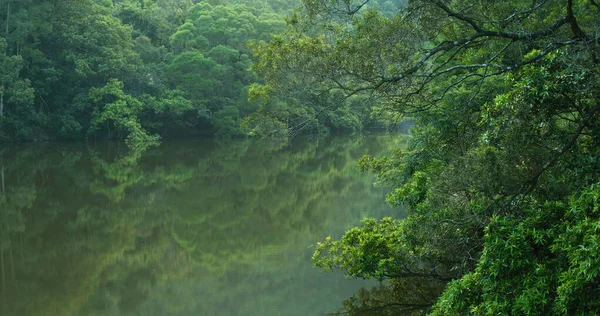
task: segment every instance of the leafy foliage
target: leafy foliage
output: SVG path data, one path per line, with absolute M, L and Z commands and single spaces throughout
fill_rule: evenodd
M 407 208 L 407 219 L 378 221 L 370 220 L 346 233 L 340 240 L 327 239 L 318 245 L 313 262 L 328 269 L 339 268 L 351 277 L 383 277 L 404 276 L 407 271 L 432 272 L 431 267 L 440 268 L 431 277 L 445 276 L 453 279 L 433 310 L 439 314 L 582 314 L 599 312 L 596 256 L 590 252 L 596 239 L 594 202 L 582 197 L 592 196 L 600 176 L 599 62 L 600 8 L 596 1 L 514 1 L 490 2 L 415 0 L 385 13 L 376 1 L 304 1 L 286 31 L 268 43 L 258 43 L 256 68 L 268 79 L 264 87 L 255 89 L 257 96 L 282 94 L 296 96 L 295 90 L 310 96 L 339 95 L 341 100 L 368 99 L 379 113 L 412 118 L 416 124 L 408 148 L 382 158 L 364 157 L 360 167 L 375 173 L 381 182 L 394 186 L 387 202 Z M 265 108 L 271 117 L 288 119 L 277 107 Z M 316 113 L 337 109 L 325 105 L 313 108 Z
M 282 31 L 285 24 L 284 17 L 294 5 L 287 1 L 241 1 L 133 0 L 98 1 L 94 0 L 23 1 L 3 0 L 0 4 L 0 23 L 3 31 L 0 35 L 1 66 L 0 81 L 0 141 L 24 140 L 83 139 L 92 134 L 97 138 L 125 138 L 130 134 L 129 143 L 150 141 L 142 134 L 168 136 L 210 134 L 229 136 L 243 135 L 240 125 L 243 118 L 257 111 L 258 105 L 248 102 L 248 86 L 260 80 L 250 69 L 253 62 L 247 47 L 247 41 L 268 40 L 270 35 Z M 102 98 L 91 100 L 89 95 L 113 85 L 113 79 L 120 83 L 122 92 L 131 100 L 137 99 L 141 104 L 123 100 L 116 103 Z M 126 117 L 125 121 L 115 118 L 117 112 Z M 98 109 L 112 109 L 100 116 Z
M 486 230 L 484 241 L 484 249 L 476 269 L 450 285 L 448 291 L 440 298 L 433 315 L 462 314 L 470 313 L 479 314 L 515 314 L 540 313 L 558 315 L 596 312 L 599 308 L 600 293 L 594 285 L 600 279 L 597 230 L 599 225 L 598 204 L 600 194 L 597 183 L 582 191 L 579 196 L 572 197 L 568 203 L 547 203 L 543 205 L 533 202 L 517 216 L 497 216 L 492 218 Z
M 127 95 L 122 91 L 123 87 L 122 83 L 114 79 L 109 81 L 105 87 L 98 89 L 94 88 L 90 89 L 89 98 L 94 104 L 98 104 L 92 113 L 91 120 L 91 125 L 88 134 L 91 134 L 98 130 L 103 125 L 108 125 L 107 130 L 111 132 L 110 125 L 114 126 L 116 133 L 127 132 L 126 140 L 130 145 L 141 144 L 152 144 L 157 142 L 159 138 L 157 135 L 148 135 L 146 131 L 142 129 L 140 122 L 138 120 L 138 116 L 142 109 L 142 103 L 130 95 Z

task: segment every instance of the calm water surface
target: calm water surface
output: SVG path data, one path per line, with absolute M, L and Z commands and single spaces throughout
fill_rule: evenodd
M 329 235 L 338 237 L 365 217 L 403 216 L 400 211 L 384 204 L 386 188 L 374 188 L 372 176 L 358 172 L 357 161 L 365 154 L 382 155 L 403 143 L 402 136 L 373 135 L 354 137 L 334 137 L 326 140 L 298 139 L 292 146 L 282 149 L 272 144 L 253 141 L 234 141 L 219 143 L 212 140 L 165 141 L 160 147 L 133 153 L 120 143 L 87 144 L 41 144 L 0 147 L 0 316 L 124 315 L 324 315 L 339 308 L 343 301 L 368 283 L 346 279 L 340 274 L 329 274 L 311 266 L 310 259 L 314 244 Z

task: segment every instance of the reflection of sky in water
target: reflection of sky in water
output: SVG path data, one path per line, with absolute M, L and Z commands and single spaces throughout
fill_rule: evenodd
M 3 272 L 0 315 L 320 315 L 338 308 L 343 300 L 367 283 L 359 280 L 345 280 L 340 274 L 328 274 L 310 265 L 311 246 L 328 235 L 338 237 L 365 217 L 399 216 L 398 211 L 384 204 L 385 189 L 372 187 L 372 176 L 357 172 L 357 161 L 365 154 L 382 155 L 391 147 L 400 147 L 401 139 L 389 136 L 337 137 L 327 140 L 298 140 L 290 147 L 279 150 L 268 144 L 240 140 L 218 145 L 211 141 L 170 141 L 141 155 L 133 155 L 117 144 L 105 144 L 87 148 L 83 145 L 27 146 L 2 153 L 0 160 L 5 170 L 6 189 L 2 199 L 0 246 Z

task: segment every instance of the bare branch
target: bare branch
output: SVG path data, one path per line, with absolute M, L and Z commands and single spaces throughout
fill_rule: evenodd
M 459 13 L 451 10 L 450 8 L 441 1 L 439 0 L 430 0 L 430 1 L 445 12 L 450 16 L 467 23 L 468 24 L 476 31 L 478 32 L 482 32 L 483 30 L 481 25 L 481 21 L 479 21 L 473 18 Z
M 588 37 L 587 36 L 579 26 L 575 16 L 574 15 L 572 5 L 572 0 L 568 0 L 567 3 L 567 18 L 571 28 L 571 30 L 577 39 L 578 38 L 584 40 Z
M 517 198 L 530 193 L 534 190 L 541 176 L 560 159 L 560 157 L 570 150 L 574 146 L 577 141 L 579 137 L 583 132 L 585 128 L 589 124 L 596 113 L 600 111 L 600 106 L 596 106 L 589 111 L 587 113 L 582 122 L 580 122 L 578 127 L 575 132 L 567 142 L 563 146 L 559 151 L 555 152 L 551 159 L 545 163 L 543 167 L 532 176 L 529 181 L 527 186 L 523 186 L 518 193 L 514 194 L 510 199 L 501 209 L 505 209 L 514 202 Z
M 547 0 L 543 0 L 538 4 L 527 10 L 514 12 L 514 13 L 503 19 L 486 21 L 486 22 L 490 23 L 494 23 L 503 24 L 508 22 L 518 17 L 523 16 L 527 16 L 543 6 L 543 5 L 547 3 Z

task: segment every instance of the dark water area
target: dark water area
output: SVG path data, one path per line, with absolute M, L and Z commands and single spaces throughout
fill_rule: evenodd
M 0 316 L 128 315 L 324 315 L 340 308 L 343 300 L 375 282 L 345 279 L 340 273 L 327 273 L 311 265 L 312 245 L 330 235 L 335 238 L 367 217 L 403 216 L 402 211 L 383 202 L 387 189 L 373 186 L 374 177 L 358 172 L 357 162 L 365 154 L 379 156 L 404 145 L 405 139 L 398 135 L 368 135 L 364 136 L 337 136 L 325 140 L 299 139 L 286 148 L 260 141 L 171 140 L 143 152 L 130 151 L 121 143 L 80 144 L 31 144 L 0 148 Z

